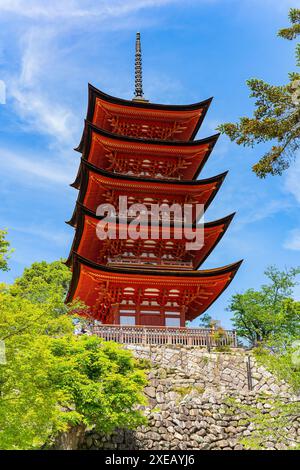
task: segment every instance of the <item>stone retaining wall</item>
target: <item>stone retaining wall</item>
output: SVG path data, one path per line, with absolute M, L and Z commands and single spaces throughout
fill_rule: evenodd
M 154 369 L 149 375 L 153 388 L 162 385 L 169 390 L 177 386 L 185 386 L 189 384 L 202 387 L 206 390 L 225 392 L 247 393 L 249 389 L 247 367 L 248 358 L 250 358 L 251 380 L 253 392 L 264 392 L 272 394 L 284 396 L 289 396 L 289 388 L 283 381 L 279 381 L 268 371 L 257 363 L 253 355 L 247 353 L 243 350 L 232 350 L 228 352 L 207 352 L 206 349 L 194 347 L 150 346 L 128 346 L 133 352 L 136 357 L 144 359 L 149 359 L 153 365 Z M 155 396 L 155 400 L 160 404 L 160 394 Z
M 243 450 L 241 440 L 255 432 L 255 427 L 249 417 L 249 406 L 253 407 L 272 420 L 274 411 L 272 405 L 272 400 L 280 398 L 285 404 L 297 400 L 284 382 L 276 380 L 268 371 L 256 363 L 254 357 L 250 354 L 251 378 L 247 369 L 248 355 L 242 350 L 233 350 L 229 352 L 208 352 L 204 349 L 192 347 L 150 346 L 128 346 L 137 357 L 151 360 L 152 368 L 149 374 L 149 385 L 145 390 L 149 403 L 145 410 L 148 420 L 147 426 L 140 427 L 137 431 L 119 430 L 109 436 L 100 435 L 92 431 L 88 432 L 81 448 L 96 449 L 146 449 L 161 450 L 192 449 L 215 450 L 219 449 L 232 450 Z M 286 425 L 283 437 L 269 437 L 264 444 L 266 449 L 282 449 L 300 444 L 299 417 L 293 418 Z

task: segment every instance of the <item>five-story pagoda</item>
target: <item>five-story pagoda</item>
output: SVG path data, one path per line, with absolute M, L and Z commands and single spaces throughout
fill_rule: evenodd
M 202 205 L 204 212 L 210 204 L 224 180 L 226 173 L 207 179 L 197 179 L 216 142 L 218 134 L 198 141 L 194 139 L 209 107 L 211 99 L 191 105 L 164 105 L 150 103 L 143 97 L 140 36 L 137 32 L 135 68 L 135 95 L 132 101 L 112 97 L 89 85 L 89 95 L 87 116 L 81 141 L 77 150 L 83 154 L 76 179 L 72 186 L 79 190 L 76 206 L 69 224 L 75 227 L 75 236 L 67 264 L 72 268 L 73 274 L 67 300 L 80 299 L 86 304 L 89 316 L 105 324 L 179 327 L 201 315 L 217 298 L 229 284 L 240 266 L 240 262 L 217 269 L 197 270 L 223 236 L 234 214 L 202 226 L 197 225 L 196 205 Z M 195 234 L 201 231 L 203 241 L 197 249 L 187 250 L 188 237 L 182 231 L 184 216 L 168 214 L 169 228 L 165 223 L 165 212 L 161 209 L 150 222 L 148 215 L 138 220 L 138 237 L 129 235 L 133 221 L 129 211 L 124 218 L 119 206 L 120 197 L 126 198 L 129 206 L 141 205 L 153 216 L 153 207 L 191 207 L 191 220 L 190 229 Z M 104 221 L 103 213 L 99 214 L 99 207 L 109 204 L 115 208 L 115 223 L 114 237 L 99 237 L 99 223 Z

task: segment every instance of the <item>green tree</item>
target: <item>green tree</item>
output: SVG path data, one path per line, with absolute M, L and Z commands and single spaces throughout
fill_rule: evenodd
M 299 359 L 300 351 L 300 347 L 299 334 L 287 338 L 285 335 L 282 339 L 279 335 L 272 337 L 263 345 L 261 345 L 254 350 L 256 359 L 275 375 L 289 384 L 296 393 L 299 393 L 300 389 L 300 363 Z
M 5 346 L 6 364 L 4 360 L 0 365 L 0 449 L 36 449 L 54 442 L 58 435 L 72 436 L 75 428 L 77 438 L 88 426 L 95 426 L 106 433 L 118 426 L 134 427 L 144 421 L 142 413 L 136 409 L 136 404 L 144 404 L 143 389 L 145 382 L 145 373 L 139 362 L 134 359 L 131 353 L 115 343 L 104 342 L 98 337 L 83 335 L 75 336 L 72 318 L 68 313 L 72 312 L 72 307 L 65 306 L 64 299 L 69 277 L 69 270 L 60 262 L 48 263 L 34 263 L 12 286 L 7 286 L 0 291 L 0 340 Z M 76 444 L 72 441 L 68 443 L 71 447 Z
M 205 314 L 201 315 L 199 323 L 199 327 L 204 328 L 211 328 L 212 324 L 214 321 L 212 317 L 207 313 L 203 313 Z
M 143 365 L 133 358 L 132 353 L 114 342 L 106 342 L 95 336 L 81 336 L 77 337 L 73 336 L 54 340 L 51 345 L 51 351 L 54 358 L 54 366 L 51 372 L 51 381 L 58 392 L 64 394 L 60 404 L 63 409 L 58 416 L 58 423 L 60 427 L 65 423 L 75 425 L 76 437 L 83 434 L 86 428 L 93 426 L 101 432 L 110 432 L 116 428 L 124 428 L 131 429 L 147 422 L 138 408 L 138 404 L 145 405 L 146 401 L 142 392 L 146 382 Z M 66 436 L 73 436 L 73 431 Z
M 274 267 L 269 267 L 265 273 L 270 282 L 257 291 L 249 289 L 243 294 L 237 294 L 232 297 L 229 310 L 233 312 L 232 320 L 238 334 L 249 342 L 251 346 L 257 346 L 253 351 L 257 361 L 273 374 L 290 385 L 291 390 L 298 394 L 300 389 L 300 303 L 292 300 L 293 288 L 297 284 L 296 277 L 300 272 L 300 268 L 280 271 Z M 276 448 L 298 448 L 295 439 L 291 437 L 291 431 L 299 416 L 299 401 L 288 401 L 283 397 L 279 396 L 275 398 L 262 396 L 256 405 L 242 405 L 236 402 L 233 406 L 233 414 L 245 414 L 244 421 L 253 427 L 251 435 L 244 437 L 241 442 L 248 449 L 267 449 L 270 442 L 276 442 Z M 264 408 L 268 408 L 268 413 L 265 413 Z
M 233 398 L 228 399 L 229 412 L 233 417 L 240 416 L 240 424 L 248 426 L 251 425 L 251 434 L 240 438 L 239 441 L 247 450 L 268 450 L 270 446 L 280 450 L 286 449 L 295 450 L 300 450 L 299 441 L 296 434 L 297 424 L 299 419 L 300 407 L 299 401 L 291 401 L 285 400 L 281 397 L 259 394 L 256 399 L 256 403 L 252 405 L 242 404 Z
M 67 334 L 71 335 L 73 330 L 71 320 L 65 315 L 56 317 L 47 309 L 15 295 L 13 297 L 8 290 L 0 293 L 0 339 L 5 348 L 6 361 L 0 365 L 0 449 L 22 449 L 37 448 L 42 445 L 53 427 L 57 416 L 57 405 L 59 398 L 58 394 L 51 384 L 48 376 L 51 360 L 49 342 L 50 338 L 60 337 Z
M 230 139 L 240 145 L 249 146 L 254 146 L 254 144 L 275 141 L 276 145 L 273 145 L 253 167 L 253 171 L 262 179 L 269 174 L 273 175 L 280 174 L 289 167 L 291 161 L 295 158 L 300 147 L 300 73 L 293 72 L 289 74 L 289 82 L 285 85 L 278 86 L 269 84 L 259 79 L 253 78 L 246 82 L 251 91 L 250 96 L 256 99 L 253 117 L 242 117 L 238 123 L 225 123 L 218 127 L 220 131 L 228 135 Z M 278 32 L 279 36 L 288 40 L 294 40 L 300 33 L 300 9 L 291 8 L 289 12 L 291 26 Z M 300 66 L 300 44 L 297 44 L 296 49 L 297 66 Z
M 292 269 L 284 271 L 280 271 L 274 267 L 269 267 L 265 273 L 270 282 L 262 286 L 260 290 L 248 289 L 244 294 L 234 294 L 227 309 L 233 313 L 232 321 L 238 335 L 247 340 L 252 346 L 276 336 L 280 335 L 281 339 L 295 337 L 300 331 L 300 302 L 297 302 L 292 299 L 292 289 L 297 284 L 296 277 L 299 273 L 300 269 Z
M 261 394 L 256 405 L 242 405 L 238 403 L 235 404 L 235 415 L 241 412 L 245 414 L 244 422 L 250 424 L 250 422 L 253 429 L 251 435 L 245 437 L 240 441 L 247 449 L 264 449 L 268 448 L 268 442 L 275 442 L 276 449 L 300 449 L 299 441 L 295 437 L 295 426 L 299 420 L 300 410 L 300 405 L 299 400 L 288 400 L 282 396 L 272 397 Z M 295 336 L 275 334 L 254 350 L 254 354 L 258 362 L 272 373 L 277 378 L 286 382 L 290 387 L 290 392 L 294 393 L 295 398 L 299 396 L 300 386 L 300 344 L 298 332 Z M 263 412 L 264 408 L 268 409 L 267 413 Z
M 63 305 L 66 294 L 68 290 L 69 284 L 71 277 L 71 270 L 64 264 L 63 260 L 48 263 L 44 261 L 33 263 L 29 268 L 25 268 L 22 276 L 16 279 L 10 290 L 12 294 L 29 300 L 34 303 L 42 304 L 46 304 L 50 303 L 52 306 L 55 301 Z
M 6 239 L 7 230 L 0 230 L 0 270 L 5 271 L 9 271 L 8 260 L 13 250 L 10 250 L 10 244 Z

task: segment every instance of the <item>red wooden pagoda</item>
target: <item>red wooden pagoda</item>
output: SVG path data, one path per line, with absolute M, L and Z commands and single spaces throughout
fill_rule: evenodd
M 137 32 L 135 96 L 132 101 L 112 97 L 89 85 L 89 95 L 87 116 L 81 141 L 77 150 L 83 154 L 77 176 L 72 186 L 79 190 L 75 210 L 69 222 L 75 229 L 75 236 L 67 264 L 72 268 L 73 274 L 67 300 L 80 299 L 86 304 L 90 316 L 105 324 L 168 326 L 185 326 L 186 321 L 195 319 L 211 305 L 230 283 L 242 262 L 215 269 L 197 270 L 221 239 L 232 219 L 234 214 L 217 221 L 204 224 L 204 242 L 200 249 L 186 250 L 186 238 L 176 236 L 179 228 L 174 218 L 167 237 L 162 217 L 151 231 L 152 238 L 147 238 L 148 230 L 147 222 L 140 227 L 141 237 L 133 240 L 129 237 L 102 240 L 96 235 L 97 225 L 101 217 L 96 214 L 98 205 L 108 202 L 116 207 L 117 233 L 127 228 L 128 220 L 123 222 L 117 209 L 118 198 L 126 195 L 130 204 L 141 203 L 150 208 L 155 203 L 174 204 L 202 204 L 205 210 L 216 194 L 227 173 L 207 179 L 197 179 L 217 140 L 218 135 L 200 140 L 194 140 L 212 99 L 190 105 L 165 105 L 149 103 L 143 96 L 141 71 L 140 38 Z M 195 231 L 203 229 L 197 226 L 195 213 L 192 226 Z

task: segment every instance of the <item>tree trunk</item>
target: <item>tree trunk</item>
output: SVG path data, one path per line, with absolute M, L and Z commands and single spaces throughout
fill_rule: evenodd
M 86 428 L 82 423 L 81 425 L 75 426 L 71 428 L 67 431 L 60 434 L 55 440 L 53 447 L 54 450 L 77 450 L 82 442 L 85 432 Z

